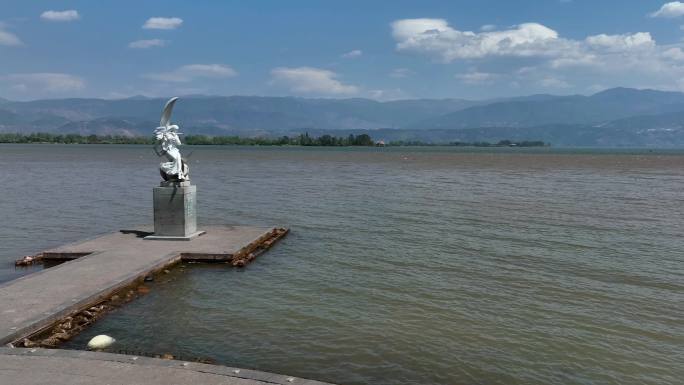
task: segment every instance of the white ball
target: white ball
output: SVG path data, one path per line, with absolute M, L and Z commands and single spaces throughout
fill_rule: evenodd
M 103 349 L 113 344 L 116 340 L 113 338 L 109 336 L 105 335 L 97 335 L 90 340 L 87 345 L 88 348 L 93 350 L 98 349 Z

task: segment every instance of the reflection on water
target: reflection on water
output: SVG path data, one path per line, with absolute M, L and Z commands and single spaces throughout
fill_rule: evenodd
M 684 152 L 517 149 L 396 148 L 348 149 L 200 147 L 189 149 L 192 180 L 197 184 L 200 222 L 290 226 L 292 234 L 244 270 L 214 265 L 191 265 L 178 268 L 154 283 L 150 294 L 110 315 L 69 344 L 80 349 L 94 334 L 107 333 L 118 339 L 115 349 L 161 352 L 214 359 L 218 362 L 346 384 L 676 384 L 684 377 L 684 236 Z M 156 158 L 150 148 L 131 146 L 0 145 L 3 224 L 0 228 L 0 282 L 25 274 L 10 264 L 16 257 L 100 233 L 151 222 L 151 188 L 157 182 Z

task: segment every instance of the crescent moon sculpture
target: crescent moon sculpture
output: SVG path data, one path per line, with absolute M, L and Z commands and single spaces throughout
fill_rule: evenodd
M 165 127 L 169 126 L 170 120 L 172 114 L 173 108 L 176 102 L 179 98 L 177 97 L 172 97 L 172 98 L 168 100 L 164 107 L 161 117 L 160 122 L 160 127 Z
M 182 158 L 178 147 L 182 144 L 179 137 L 178 126 L 170 124 L 173 108 L 179 97 L 173 97 L 166 102 L 160 120 L 160 125 L 154 131 L 156 142 L 154 149 L 158 156 L 166 158 L 167 162 L 160 162 L 160 173 L 165 182 L 181 182 L 189 179 L 189 168 Z

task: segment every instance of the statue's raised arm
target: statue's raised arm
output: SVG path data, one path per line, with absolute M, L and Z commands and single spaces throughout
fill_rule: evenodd
M 181 143 L 178 130 L 179 126 L 171 124 L 171 117 L 174 106 L 179 97 L 172 97 L 165 105 L 162 113 L 159 126 L 154 131 L 155 138 L 157 142 L 154 147 L 156 154 L 161 157 L 165 157 L 167 161 L 160 163 L 160 173 L 163 179 L 170 182 L 177 181 L 184 181 L 189 179 L 189 168 L 182 158 L 178 147 Z

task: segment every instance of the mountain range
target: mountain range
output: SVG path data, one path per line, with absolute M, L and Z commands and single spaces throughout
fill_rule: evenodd
M 521 97 L 484 100 L 444 99 L 423 99 L 380 102 L 368 99 L 315 99 L 292 97 L 218 96 L 197 95 L 181 97 L 174 112 L 174 119 L 186 134 L 261 136 L 297 135 L 301 133 L 344 135 L 351 133 L 368 133 L 375 139 L 441 143 L 457 141 L 543 140 L 555 146 L 589 146 L 684 147 L 684 93 L 623 88 L 614 88 L 588 96 L 578 95 L 560 96 L 543 94 Z M 118 100 L 96 99 L 51 99 L 21 102 L 0 99 L 0 132 L 30 133 L 35 132 L 128 135 L 148 135 L 157 125 L 157 118 L 166 99 L 137 96 Z

